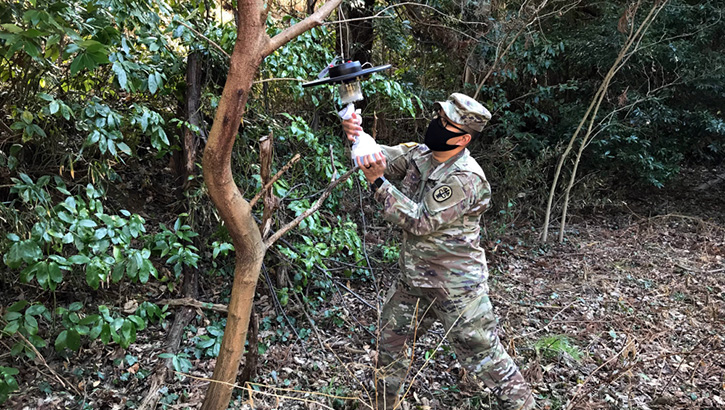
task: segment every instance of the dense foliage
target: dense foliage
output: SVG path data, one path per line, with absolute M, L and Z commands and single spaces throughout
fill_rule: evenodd
M 165 318 L 168 310 L 146 299 L 142 285 L 155 280 L 170 297 L 177 294 L 185 268 L 200 268 L 210 276 L 231 274 L 229 237 L 218 224 L 198 173 L 188 177 L 196 183 L 181 182 L 168 163 L 182 148 L 183 130 L 190 129 L 202 136 L 208 131 L 229 66 L 219 47 L 230 53 L 236 37 L 234 19 L 206 8 L 206 3 L 114 0 L 70 1 L 35 0 L 0 4 L 0 229 L 4 268 L 0 274 L 2 294 L 2 335 L 13 357 L 0 365 L 0 403 L 18 388 L 16 367 L 50 345 L 63 357 L 97 341 L 127 348 L 145 328 Z M 629 21 L 641 19 L 646 3 L 632 17 L 630 3 L 617 1 L 550 4 L 539 13 L 518 3 L 433 1 L 423 7 L 376 3 L 372 63 L 391 63 L 395 69 L 365 81 L 365 125 L 385 144 L 419 139 L 434 102 L 457 90 L 474 94 L 485 76 L 479 97 L 495 115 L 483 137 L 470 147 L 494 185 L 496 216 L 492 225 L 499 231 L 525 215 L 538 218 L 560 145 L 569 139 L 624 40 Z M 685 164 L 722 162 L 725 137 L 725 67 L 723 9 L 717 1 L 671 0 L 610 87 L 582 165 L 585 184 L 578 185 L 577 198 L 601 200 L 627 185 L 663 187 Z M 335 111 L 337 104 L 334 87 L 303 90 L 300 83 L 313 77 L 341 52 L 336 24 L 310 30 L 263 61 L 234 150 L 235 180 L 248 199 L 260 189 L 257 140 L 271 133 L 275 139 L 277 169 L 299 151 L 302 161 L 273 185 L 280 202 L 273 229 L 307 209 L 327 183 L 350 167 Z M 367 248 L 360 224 L 359 180 L 349 181 L 267 258 L 269 271 L 290 270 L 290 281 L 269 292 L 284 307 L 293 293 L 314 309 L 335 291 L 337 279 L 372 280 L 368 257 L 391 263 L 397 255 L 394 238 Z M 186 64 L 188 54 L 199 53 L 203 62 L 200 126 L 190 125 L 182 109 L 187 93 Z M 224 323 L 216 321 L 197 342 L 196 357 L 215 357 Z M 270 35 L 303 18 L 303 13 L 278 7 L 268 17 Z M 112 296 L 125 286 L 134 289 L 141 303 L 126 307 Z M 168 356 L 183 371 L 188 354 Z M 261 324 L 284 340 L 289 335 L 269 323 Z M 311 331 L 288 317 L 303 338 Z

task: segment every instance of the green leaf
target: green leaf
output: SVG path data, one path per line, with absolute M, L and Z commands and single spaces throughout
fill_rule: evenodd
M 68 332 L 68 330 L 63 330 L 57 337 L 54 344 L 55 346 L 56 351 L 60 352 L 61 351 L 67 346 Z
M 34 117 L 32 113 L 26 110 L 21 114 L 21 119 L 27 124 L 31 124 L 33 121 Z
M 158 88 L 157 78 L 156 77 L 155 72 L 153 72 L 149 75 L 148 80 L 148 87 L 149 91 L 151 94 L 155 94 Z
M 71 71 L 71 75 L 74 75 L 85 68 L 90 69 L 88 70 L 94 69 L 97 65 L 95 60 L 86 53 L 79 53 L 74 59 L 70 67 Z
M 76 254 L 78 255 L 74 255 L 67 259 L 70 263 L 75 264 L 81 265 L 89 263 L 91 260 L 88 256 L 80 254 Z
M 98 224 L 94 221 L 89 219 L 84 219 L 80 221 L 79 220 L 78 224 L 83 227 L 92 228 L 96 227 L 97 225 Z
M 67 343 L 67 347 L 74 351 L 78 351 L 80 347 L 80 336 L 78 332 L 74 330 L 70 329 L 69 331 L 68 329 Z
M 36 279 L 40 285 L 44 289 L 48 289 L 50 280 L 48 265 L 46 262 L 38 262 L 35 266 L 35 275 Z M 32 307 L 27 310 L 28 313 Z
M 197 343 L 197 347 L 200 348 L 205 349 L 210 347 L 214 345 L 216 341 L 215 339 L 206 339 L 208 340 L 203 340 Z
M 86 268 L 86 281 L 88 285 L 95 290 L 97 290 L 100 284 L 100 280 L 101 280 L 100 276 L 102 272 L 96 264 L 88 264 Z
M 6 310 L 9 312 L 18 312 L 24 309 L 29 303 L 28 301 L 24 300 L 20 300 L 12 305 Z
M 71 311 L 78 311 L 82 309 L 83 307 L 83 303 L 81 302 L 75 302 L 71 304 L 68 309 Z
M 119 263 L 114 266 L 114 268 L 112 274 L 112 281 L 115 283 L 119 282 L 123 277 L 123 276 L 125 265 L 124 263 Z
M 74 241 L 74 237 L 72 233 L 70 231 L 63 236 L 62 241 L 63 244 L 68 244 L 73 242 Z
M 12 334 L 16 333 L 19 330 L 21 323 L 19 320 L 13 320 L 15 321 L 10 321 L 5 327 L 2 331 Z
M 72 329 L 61 331 L 57 337 L 55 341 L 55 349 L 59 352 L 66 348 L 76 351 L 80 348 L 80 336 L 78 332 Z
M 52 115 L 58 112 L 60 108 L 60 104 L 56 101 L 52 101 L 49 105 L 49 111 L 51 115 Z
M 24 347 L 25 347 L 24 342 L 17 342 L 12 348 L 10 352 L 11 354 L 11 356 L 17 356 L 22 352 Z
M 111 332 L 110 327 L 108 324 L 104 324 L 100 333 L 100 336 L 101 340 L 104 344 L 108 344 L 110 342 L 111 336 Z
M 79 322 L 80 325 L 89 325 L 95 323 L 99 321 L 100 317 L 99 315 L 90 315 L 81 319 Z
M 7 321 L 12 321 L 16 320 L 21 317 L 22 317 L 22 314 L 18 312 L 8 312 L 2 317 Z
M 23 262 L 32 263 L 36 261 L 42 257 L 42 252 L 37 243 L 32 240 L 24 240 L 26 241 L 15 242 L 4 257 L 5 262 L 7 266 L 13 269 L 19 268 Z
M 38 324 L 37 320 L 34 316 L 25 314 L 24 326 L 26 330 L 27 330 L 29 334 L 33 335 L 37 334 L 38 330 Z
M 127 74 L 125 70 L 121 64 L 117 61 L 112 64 L 112 70 L 116 75 L 117 80 L 121 88 L 128 91 L 128 79 Z
M 46 307 L 44 305 L 40 304 L 35 304 L 37 305 L 33 305 L 27 309 L 25 314 L 35 316 L 40 315 L 47 311 Z
M 54 262 L 50 262 L 48 265 L 48 270 L 50 278 L 54 283 L 61 283 L 63 280 L 63 275 L 59 265 L 58 264 Z
M 14 24 L 13 24 L 7 23 L 9 24 L 4 24 L 0 25 L 1 26 L 6 30 L 10 32 L 11 33 L 15 34 L 19 33 L 23 31 L 22 28 L 19 27 Z

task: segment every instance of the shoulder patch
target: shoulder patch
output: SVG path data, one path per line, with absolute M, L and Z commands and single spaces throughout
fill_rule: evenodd
M 461 181 L 454 177 L 441 184 L 437 185 L 432 189 L 427 192 L 423 199 L 426 208 L 431 215 L 435 215 L 442 211 L 455 206 L 465 206 L 467 195 L 462 186 Z
M 451 187 L 447 185 L 443 185 L 443 186 L 437 188 L 433 193 L 433 199 L 437 202 L 443 202 L 450 198 L 453 194 L 453 191 Z

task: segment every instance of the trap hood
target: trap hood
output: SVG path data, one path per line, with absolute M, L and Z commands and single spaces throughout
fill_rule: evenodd
M 390 64 L 364 69 L 363 70 L 359 61 L 350 61 L 336 65 L 332 65 L 321 72 L 320 75 L 328 74 L 330 77 L 323 78 L 310 82 L 302 84 L 302 87 L 309 87 L 327 84 L 334 84 L 351 82 L 360 77 L 391 68 Z

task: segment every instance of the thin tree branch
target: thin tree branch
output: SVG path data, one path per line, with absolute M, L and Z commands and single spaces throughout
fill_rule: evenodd
M 264 241 L 265 248 L 268 248 L 286 233 L 301 223 L 304 219 L 317 211 L 332 192 L 339 184 L 347 180 L 353 173 L 360 168 L 357 166 L 347 172 L 328 186 L 318 200 L 308 209 L 291 222 L 284 226 L 271 236 Z
M 572 150 L 574 143 L 585 124 L 589 118 L 593 109 L 596 114 L 602 98 L 607 89 L 612 78 L 619 68 L 619 64 L 626 55 L 632 44 L 635 40 L 636 35 L 630 34 L 604 79 L 591 101 L 583 117 L 574 133 L 570 139 L 564 152 L 559 159 L 555 172 L 553 181 L 550 189 L 542 232 L 542 242 L 546 242 L 548 238 L 548 231 L 553 200 L 563 164 L 566 158 Z
M 262 57 L 266 57 L 282 46 L 301 34 L 310 29 L 324 24 L 323 20 L 329 16 L 336 7 L 342 3 L 342 0 L 331 0 L 327 2 L 314 13 L 303 20 L 287 28 L 269 40 L 262 51 Z
M 374 15 L 372 16 L 333 21 L 322 23 L 325 25 L 367 20 L 378 18 L 394 18 L 391 16 L 380 16 L 386 11 L 392 8 L 396 8 L 396 7 L 413 5 L 429 9 L 449 19 L 461 24 L 478 25 L 487 25 L 488 23 L 473 21 L 465 21 L 449 15 L 431 6 L 415 2 L 402 2 L 387 6 Z
M 500 60 L 504 57 L 523 32 L 526 29 L 539 19 L 538 13 L 545 8 L 548 3 L 548 0 L 543 0 L 535 9 L 532 15 L 513 37 L 504 50 L 500 54 L 498 53 L 492 65 L 484 77 L 479 84 L 472 98 L 476 99 L 480 91 L 487 80 L 491 76 Z M 522 4 L 522 8 L 519 12 L 519 15 L 522 14 L 522 10 L 525 4 Z
M 253 82 L 253 84 L 258 84 L 275 81 L 289 81 L 304 82 L 308 80 L 293 78 L 267 78 L 269 79 L 258 80 Z
M 620 356 L 623 353 L 636 341 L 633 339 L 626 344 L 622 350 L 612 356 L 597 368 L 591 373 L 589 375 L 579 387 L 569 403 L 566 408 L 566 410 L 570 410 L 573 409 L 577 399 L 583 388 L 592 378 L 598 371 Z
M 24 341 L 24 343 L 32 349 L 36 356 L 39 360 L 50 372 L 61 384 L 65 388 L 71 387 L 79 396 L 81 394 L 79 390 L 72 384 L 66 380 L 50 367 L 42 354 L 38 350 L 20 331 L 14 334 L 18 336 Z
M 322 340 L 322 338 L 314 320 L 312 319 L 304 307 L 304 304 L 297 294 L 297 292 L 291 292 L 293 296 L 297 302 L 299 307 L 307 319 L 317 339 L 321 349 L 325 350 L 325 345 Z M 288 275 L 286 279 L 291 290 L 295 288 Z
M 276 173 L 268 183 L 264 185 L 262 189 L 257 193 L 249 203 L 250 207 L 253 207 L 267 189 L 269 189 L 292 165 L 298 161 L 301 157 L 298 152 L 291 160 Z
M 200 301 L 190 297 L 185 298 L 169 299 L 161 300 L 155 303 L 159 305 L 180 306 L 186 306 L 212 310 L 223 313 L 228 313 L 228 306 L 223 304 L 218 304 Z
M 581 144 L 576 156 L 569 183 L 565 191 L 565 197 L 563 205 L 558 241 L 563 242 L 569 200 L 571 189 L 574 183 L 578 167 L 583 151 L 586 147 L 592 135 L 592 129 L 599 109 L 611 81 L 616 74 L 626 63 L 631 56 L 638 50 L 639 46 L 647 31 L 661 10 L 665 7 L 667 0 L 665 0 L 660 3 L 655 3 L 650 11 L 635 31 L 635 25 L 634 20 L 636 11 L 640 3 L 638 2 L 635 6 L 633 14 L 631 27 L 627 42 L 623 48 L 618 59 L 610 70 L 600 89 L 599 99 L 595 108 L 588 120 L 589 124 L 587 130 L 582 139 Z
M 195 34 L 208 42 L 215 47 L 224 55 L 229 59 L 231 59 L 231 55 L 226 52 L 222 47 L 189 25 L 184 22 L 179 20 L 178 23 L 182 25 L 191 31 Z

